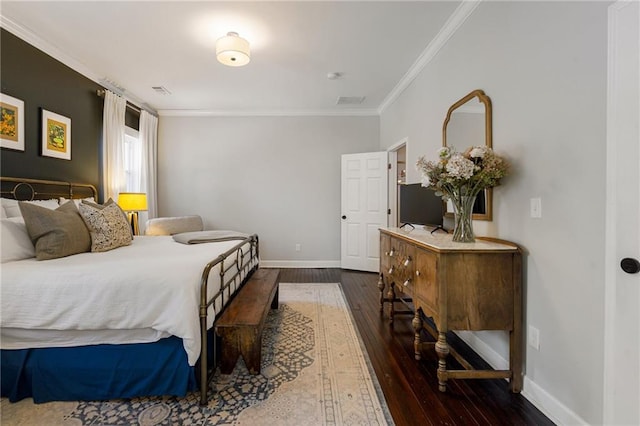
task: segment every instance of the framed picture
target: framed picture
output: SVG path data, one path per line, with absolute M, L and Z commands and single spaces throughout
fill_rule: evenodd
M 0 93 L 0 147 L 16 150 L 25 151 L 24 123 L 24 102 L 16 98 Z
M 71 119 L 55 113 L 42 109 L 42 155 L 62 159 L 71 160 Z

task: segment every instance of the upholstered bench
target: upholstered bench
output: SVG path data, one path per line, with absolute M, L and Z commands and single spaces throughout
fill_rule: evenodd
M 157 236 L 164 235 L 172 235 L 185 232 L 203 231 L 204 228 L 202 218 L 198 215 L 191 215 L 187 216 L 167 217 L 154 218 L 147 220 L 146 225 L 145 235 Z
M 258 269 L 239 291 L 215 324 L 216 333 L 221 337 L 221 353 L 220 370 L 222 374 L 231 374 L 241 354 L 251 375 L 260 373 L 261 358 L 262 336 L 269 308 L 276 309 L 278 304 L 279 269 Z

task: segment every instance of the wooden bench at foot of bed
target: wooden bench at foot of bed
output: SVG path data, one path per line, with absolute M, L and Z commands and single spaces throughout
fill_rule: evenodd
M 221 338 L 222 352 L 220 366 L 221 374 L 231 374 L 241 354 L 251 375 L 260 373 L 262 336 L 269 308 L 276 309 L 278 304 L 279 269 L 258 269 L 239 291 L 216 322 L 215 331 Z

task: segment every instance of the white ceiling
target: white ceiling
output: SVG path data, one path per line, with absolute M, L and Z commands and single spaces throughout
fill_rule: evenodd
M 168 114 L 323 113 L 333 114 L 376 113 L 394 91 L 399 91 L 409 72 L 461 3 L 457 1 L 259 1 L 255 2 L 179 1 L 96 1 L 39 2 L 2 0 L 0 12 L 2 26 L 80 72 L 110 88 L 121 88 L 124 95 L 134 102 Z M 229 31 L 235 31 L 251 42 L 251 62 L 245 67 L 226 67 L 215 60 L 215 40 Z M 339 96 L 366 97 L 360 105 L 335 105 Z M 158 95 L 151 86 L 163 86 L 170 91 L 169 95 Z M 332 81 L 326 77 L 329 72 L 343 73 L 341 78 Z

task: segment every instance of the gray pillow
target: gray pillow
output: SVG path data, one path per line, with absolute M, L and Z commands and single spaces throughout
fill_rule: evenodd
M 103 252 L 131 244 L 133 239 L 130 226 L 125 218 L 121 209 L 118 205 L 112 202 L 103 206 L 97 205 L 93 203 L 82 202 L 79 206 L 79 210 L 82 217 L 89 230 L 91 237 L 91 252 Z
M 74 203 L 68 202 L 54 210 L 25 202 L 20 202 L 19 207 L 25 222 L 28 233 L 35 247 L 36 259 L 41 260 L 53 259 L 89 251 L 91 247 L 91 240 L 89 232 Z

